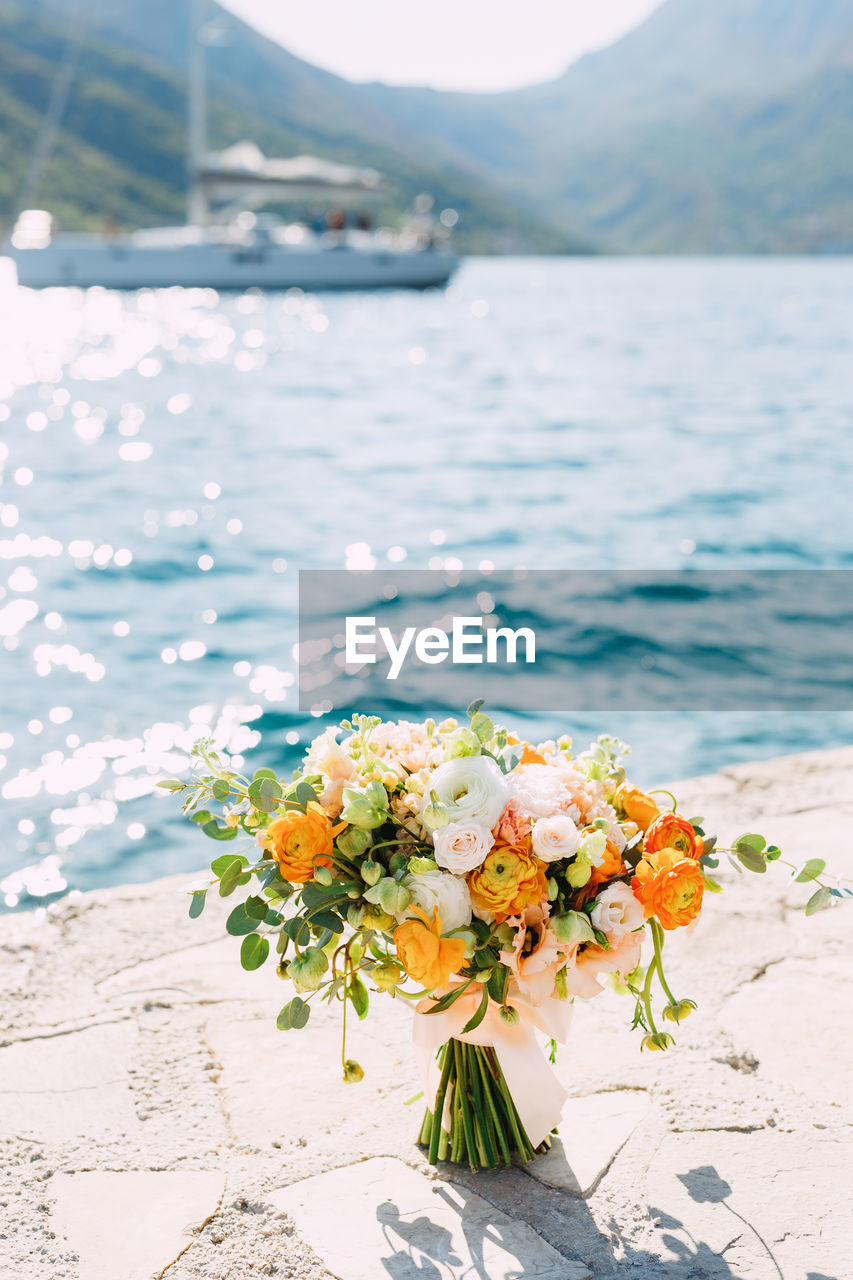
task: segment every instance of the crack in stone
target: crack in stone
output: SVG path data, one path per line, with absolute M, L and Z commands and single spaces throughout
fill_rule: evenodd
M 37 1032 L 14 1037 L 0 1041 L 0 1049 L 10 1047 L 15 1044 L 28 1043 L 35 1041 L 52 1039 L 75 1034 L 100 1026 L 117 1025 L 132 1020 L 131 1015 L 125 1015 L 121 1017 L 99 1019 L 71 1027 L 45 1032 Z
M 216 1216 L 222 1206 L 227 1186 L 227 1179 L 223 1179 L 222 1190 L 214 1208 L 194 1231 L 194 1235 L 172 1260 L 166 1264 L 153 1280 L 162 1280 L 162 1278 L 197 1241 L 203 1230 Z

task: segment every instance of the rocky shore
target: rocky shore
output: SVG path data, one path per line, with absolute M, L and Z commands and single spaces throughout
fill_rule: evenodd
M 853 905 L 804 918 L 807 889 L 778 867 L 759 877 L 720 868 L 725 894 L 710 897 L 696 931 L 671 939 L 669 971 L 678 995 L 696 998 L 699 1008 L 681 1028 L 672 1054 L 639 1054 L 639 1036 L 628 1033 L 631 1005 L 610 992 L 580 1008 L 556 1069 L 572 1096 L 553 1152 L 528 1167 L 485 1174 L 430 1168 L 414 1143 L 422 1104 L 404 1105 L 417 1091 L 407 1009 L 383 997 L 352 1033 L 348 1050 L 366 1069 L 363 1083 L 341 1082 L 337 1010 L 322 1011 L 304 1031 L 277 1032 L 274 1017 L 288 994 L 269 964 L 253 975 L 239 969 L 239 940 L 222 936 L 226 905 L 216 900 L 196 923 L 187 920 L 187 876 L 67 898 L 49 909 L 0 919 L 0 1277 L 4 1280 L 252 1280 L 256 1277 L 420 1280 L 576 1280 L 621 1275 L 652 1280 L 842 1280 L 853 1272 L 848 1216 L 853 1153 L 853 1066 L 849 950 Z M 681 807 L 727 839 L 759 829 L 794 862 L 816 855 L 853 877 L 853 748 L 736 767 L 677 786 Z

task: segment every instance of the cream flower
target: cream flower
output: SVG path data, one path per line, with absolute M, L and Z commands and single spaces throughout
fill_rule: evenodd
M 490 829 L 498 822 L 509 797 L 509 789 L 505 778 L 496 762 L 486 755 L 453 759 L 439 766 L 428 781 L 428 790 L 435 793 L 450 822 L 474 821 Z
M 343 788 L 357 778 L 357 765 L 336 739 L 339 729 L 331 727 L 314 739 L 307 751 L 304 772 L 308 774 L 319 773 L 322 778 L 322 789 L 320 801 L 324 809 L 334 817 L 340 812 L 343 802 Z
M 644 909 L 627 884 L 616 882 L 611 884 L 597 897 L 589 916 L 593 927 L 603 933 L 612 947 L 618 944 L 625 934 L 641 927 L 644 923 Z
M 546 862 L 552 862 L 571 857 L 578 851 L 581 838 L 573 819 L 566 814 L 554 814 L 553 816 L 540 818 L 534 823 L 532 833 L 532 848 L 537 857 Z
M 578 810 L 574 804 L 562 770 L 549 765 L 534 763 L 517 767 L 509 776 L 513 796 L 520 810 L 532 818 L 547 818 L 559 813 L 571 813 L 578 817 Z
M 416 874 L 410 873 L 404 876 L 402 883 L 410 891 L 411 899 L 407 909 L 397 918 L 401 920 L 413 916 L 412 907 L 421 908 L 431 920 L 434 906 L 438 908 L 444 932 L 463 927 L 471 922 L 472 911 L 469 891 L 464 879 L 442 870 L 431 870 Z
M 450 823 L 434 832 L 435 857 L 437 864 L 455 874 L 460 875 L 479 867 L 494 844 L 492 833 L 488 828 L 475 821 L 465 820 Z

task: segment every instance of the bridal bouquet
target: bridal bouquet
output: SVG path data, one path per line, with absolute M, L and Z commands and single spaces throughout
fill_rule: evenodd
M 296 991 L 277 1016 L 279 1029 L 303 1028 L 316 999 L 341 1003 L 343 1078 L 358 1082 L 364 1071 L 346 1052 L 346 1008 L 365 1018 L 371 991 L 413 1002 L 414 1042 L 429 1105 L 419 1134 L 432 1162 L 447 1159 L 477 1168 L 530 1159 L 549 1144 L 566 1096 L 540 1048 L 537 1031 L 550 1043 L 551 1058 L 567 1035 L 575 1000 L 592 998 L 608 983 L 631 998 L 642 1049 L 662 1052 L 673 1044 L 672 1029 L 697 1006 L 673 994 L 663 968 L 665 934 L 694 923 L 707 893 L 721 890 L 710 874 L 723 851 L 740 870 L 762 873 L 781 853 L 758 834 L 747 833 L 721 852 L 698 818 L 682 817 L 670 792 L 644 793 L 628 782 L 622 762 L 629 748 L 607 735 L 575 757 L 568 736 L 533 746 L 494 724 L 475 701 L 465 722 L 388 722 L 360 715 L 317 736 L 292 782 L 260 768 L 251 779 L 236 772 L 205 741 L 196 745 L 197 772 L 191 781 L 171 780 L 160 785 L 183 795 L 185 809 L 208 837 L 234 845 L 212 861 L 213 883 L 222 897 L 253 886 L 227 917 L 227 933 L 242 937 L 241 963 L 253 971 L 275 956 L 279 973 Z M 847 891 L 823 883 L 824 861 L 814 858 L 792 872 L 815 886 L 805 910 L 813 914 Z M 189 915 L 201 915 L 208 887 L 193 892 Z

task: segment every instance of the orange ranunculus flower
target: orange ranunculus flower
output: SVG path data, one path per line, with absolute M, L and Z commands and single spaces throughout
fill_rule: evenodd
M 283 877 L 293 883 L 304 883 L 311 880 L 316 866 L 332 867 L 333 839 L 339 827 L 335 827 L 320 806 L 314 802 L 309 802 L 304 812 L 297 809 L 289 810 L 271 822 L 267 830 L 265 844 L 279 865 Z
M 661 815 L 653 821 L 646 831 L 643 843 L 644 854 L 654 853 L 666 848 L 676 849 L 681 856 L 698 859 L 702 852 L 703 846 L 690 823 L 678 814 L 667 813 Z
M 614 843 L 608 839 L 606 846 L 604 860 L 600 866 L 593 867 L 589 884 L 595 886 L 623 875 L 626 870 L 622 855 Z
M 631 884 L 634 894 L 643 905 L 646 919 L 655 915 L 664 929 L 671 930 L 689 924 L 698 914 L 702 906 L 704 884 L 702 870 L 697 860 L 684 856 L 674 847 L 668 847 L 639 862 Z
M 519 914 L 528 906 L 547 900 L 547 887 L 544 864 L 525 848 L 498 840 L 479 867 L 468 874 L 467 881 L 473 903 L 482 910 L 492 911 L 499 922 L 510 916 Z
M 519 745 L 523 746 L 523 753 L 519 763 L 524 764 L 536 763 L 543 764 L 547 763 L 544 755 L 538 751 L 528 742 L 520 740 L 516 735 L 507 734 L 507 745 Z
M 446 985 L 451 975 L 460 969 L 465 960 L 465 942 L 460 938 L 442 938 L 442 923 L 438 908 L 434 906 L 432 924 L 424 912 L 417 908 L 412 909 L 419 918 L 406 920 L 395 928 L 393 936 L 399 961 L 409 976 L 428 990 Z
M 614 794 L 613 801 L 616 808 L 622 810 L 630 820 L 634 822 L 644 831 L 660 816 L 660 809 L 652 797 L 629 783 L 622 783 Z

